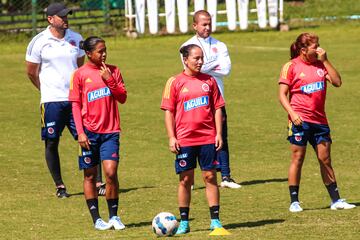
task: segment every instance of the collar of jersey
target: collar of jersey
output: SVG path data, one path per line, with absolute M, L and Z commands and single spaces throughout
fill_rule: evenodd
M 50 30 L 50 24 L 46 29 L 46 33 L 48 37 L 48 39 L 52 39 L 60 42 L 63 41 L 65 41 L 65 38 L 66 40 L 69 34 L 69 30 L 68 28 L 65 32 L 65 34 L 63 39 L 59 39 L 53 36 Z

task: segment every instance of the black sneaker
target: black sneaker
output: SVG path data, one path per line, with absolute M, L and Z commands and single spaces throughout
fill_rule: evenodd
M 66 188 L 64 187 L 60 187 L 58 188 L 57 188 L 56 192 L 56 196 L 59 198 L 67 198 L 71 196 L 66 192 Z
M 97 187 L 98 195 L 99 196 L 105 196 L 106 194 L 106 183 L 101 183 L 101 185 Z

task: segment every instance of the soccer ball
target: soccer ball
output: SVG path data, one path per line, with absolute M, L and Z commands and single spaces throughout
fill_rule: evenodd
M 176 232 L 178 227 L 178 223 L 175 216 L 173 214 L 166 212 L 161 212 L 154 217 L 152 223 L 152 228 L 155 234 L 159 236 L 171 236 L 175 234 Z

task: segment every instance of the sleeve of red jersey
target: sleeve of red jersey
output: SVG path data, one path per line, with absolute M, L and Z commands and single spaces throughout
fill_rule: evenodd
M 81 101 L 81 97 L 80 89 L 79 84 L 80 86 L 80 77 L 78 71 L 74 71 L 72 75 L 70 80 L 69 97 L 69 101 L 75 102 L 73 101 L 79 102 Z
M 175 108 L 175 94 L 176 96 L 175 82 L 176 78 L 174 77 L 172 77 L 168 79 L 168 80 L 163 91 L 162 98 L 161 107 L 159 107 L 163 110 L 168 110 L 172 112 L 174 112 Z
M 127 93 L 123 79 L 120 71 L 117 67 L 109 66 L 108 67 L 112 73 L 111 77 L 107 80 L 104 81 L 105 83 L 109 88 L 114 98 L 118 101 L 123 104 L 126 101 L 127 97 Z
M 291 85 L 291 83 L 293 79 L 293 69 L 294 65 L 290 60 L 289 62 L 285 64 L 282 68 L 280 73 L 280 77 L 278 83 L 281 84 Z
M 78 135 L 84 133 L 82 121 L 81 110 L 81 105 L 82 107 L 81 100 L 81 94 L 80 79 L 78 71 L 75 71 L 72 76 L 71 78 L 69 92 L 69 99 L 72 103 L 72 112 L 74 119 L 75 124 Z
M 213 97 L 212 95 L 214 107 L 215 110 L 220 108 L 224 106 L 225 106 L 225 102 L 218 88 L 216 81 L 212 78 L 211 77 L 213 84 L 212 82 L 213 89 L 212 94 L 213 92 Z

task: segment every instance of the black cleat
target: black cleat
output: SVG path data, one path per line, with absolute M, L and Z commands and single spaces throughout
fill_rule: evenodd
M 57 188 L 56 192 L 56 196 L 59 198 L 67 198 L 71 196 L 66 192 L 66 188 L 64 187 L 60 187 L 58 188 Z
M 100 183 L 102 184 L 97 187 L 98 195 L 99 196 L 105 196 L 106 194 L 106 183 Z

